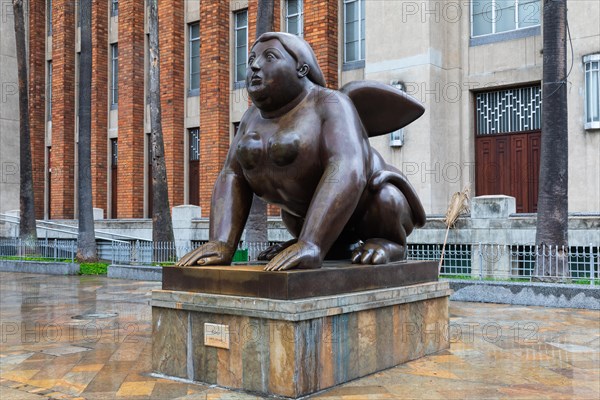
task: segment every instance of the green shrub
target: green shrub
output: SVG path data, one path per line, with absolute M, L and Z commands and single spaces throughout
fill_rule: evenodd
M 80 275 L 106 275 L 107 273 L 108 263 L 98 262 L 94 263 L 80 263 Z

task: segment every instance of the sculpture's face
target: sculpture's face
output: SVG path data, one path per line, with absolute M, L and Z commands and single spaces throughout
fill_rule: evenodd
M 263 42 L 259 42 L 255 44 L 249 56 L 246 79 L 246 86 L 251 99 L 258 108 L 266 111 L 277 110 L 298 96 L 302 89 L 301 79 L 305 78 L 304 74 L 300 74 L 297 69 L 297 63 L 293 56 L 289 54 L 279 41 L 274 39 Z

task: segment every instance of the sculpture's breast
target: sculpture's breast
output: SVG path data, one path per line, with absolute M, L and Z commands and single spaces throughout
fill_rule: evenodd
M 237 158 L 243 169 L 248 170 L 252 170 L 258 165 L 259 165 L 263 156 L 265 146 L 262 138 L 258 132 L 250 132 L 243 135 L 238 144 L 236 151 Z
M 296 159 L 300 151 L 300 136 L 297 132 L 281 131 L 276 133 L 269 139 L 267 147 L 268 155 L 271 161 L 276 165 L 282 167 L 292 164 Z

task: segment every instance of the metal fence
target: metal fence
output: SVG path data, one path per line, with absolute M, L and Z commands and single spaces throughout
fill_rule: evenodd
M 205 243 L 207 241 L 194 241 L 190 244 L 186 244 L 182 245 L 170 242 L 148 242 L 136 241 L 134 242 L 115 242 L 107 243 L 99 247 L 99 254 L 101 254 L 101 258 L 109 260 L 114 264 L 131 265 L 166 265 L 173 264 L 182 256 Z M 275 242 L 246 242 L 240 241 L 233 260 L 234 263 L 241 263 L 256 262 L 259 253 L 267 248 Z
M 51 261 L 63 261 L 74 262 L 77 249 L 77 244 L 76 240 L 45 239 L 33 241 L 27 241 L 17 238 L 11 238 L 7 239 L 0 239 L 0 259 L 11 260 Z
M 600 245 L 561 247 L 542 247 L 534 245 L 505 245 L 478 243 L 474 244 L 447 244 L 444 250 L 444 256 L 441 271 L 441 276 L 474 279 L 533 280 L 600 284 Z M 182 256 L 205 242 L 197 241 L 183 245 L 178 244 L 143 241 L 120 242 L 114 241 L 98 241 L 98 257 L 114 264 L 137 265 L 166 265 L 173 264 Z M 60 261 L 74 261 L 77 249 L 76 240 L 38 240 L 33 242 L 16 239 L 0 239 L 0 259 L 14 259 Z M 243 242 L 239 244 L 233 260 L 235 264 L 255 263 L 259 253 L 276 242 Z M 442 244 L 408 244 L 407 249 L 407 260 L 440 260 L 442 253 Z
M 474 244 L 447 244 L 444 253 L 444 257 L 441 272 L 442 276 L 481 279 L 502 279 L 517 280 L 589 283 L 593 285 L 600 283 L 600 245 L 576 246 L 565 247 L 551 246 L 521 245 L 506 245 L 478 243 Z M 412 260 L 440 260 L 442 252 L 442 244 L 408 244 L 407 259 Z

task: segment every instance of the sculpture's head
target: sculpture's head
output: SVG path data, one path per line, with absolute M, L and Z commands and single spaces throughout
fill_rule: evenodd
M 325 79 L 310 45 L 300 37 L 286 33 L 278 32 L 267 32 L 259 37 L 253 45 L 249 55 L 246 79 L 246 86 L 250 97 L 257 107 L 265 111 L 271 111 L 279 109 L 297 97 L 307 85 L 306 77 L 310 82 L 320 86 L 325 86 Z

